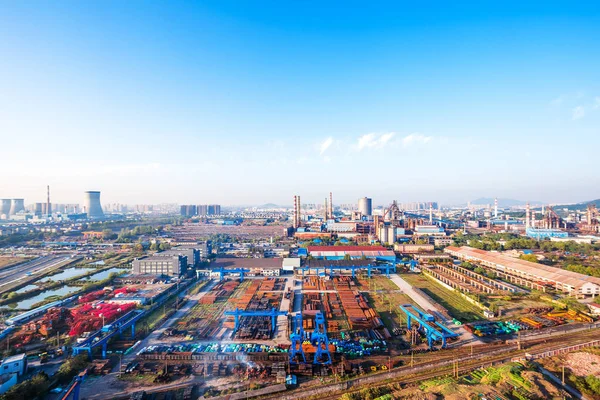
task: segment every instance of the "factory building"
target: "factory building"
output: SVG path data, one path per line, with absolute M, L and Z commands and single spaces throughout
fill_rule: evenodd
M 364 216 L 372 216 L 372 200 L 371 198 L 363 197 L 358 200 L 358 212 Z
M 283 258 L 225 258 L 216 260 L 211 265 L 212 274 L 217 277 L 221 274 L 214 271 L 216 270 L 220 270 L 221 268 L 225 270 L 230 269 L 244 269 L 249 270 L 246 276 L 280 276 L 283 268 Z
M 403 254 L 415 254 L 427 252 L 434 252 L 434 245 L 430 244 L 407 244 L 397 243 L 393 245 L 395 251 Z
M 446 234 L 443 228 L 436 225 L 417 225 L 415 228 L 414 233 L 419 236 L 427 235 L 440 236 L 446 236 Z
M 360 259 L 364 257 L 368 259 L 373 259 L 381 261 L 395 262 L 396 256 L 394 252 L 382 246 L 308 246 L 307 250 L 309 255 L 316 259 L 337 260 L 342 260 L 348 255 L 351 259 Z
M 536 285 L 551 285 L 557 289 L 573 295 L 587 295 L 594 296 L 600 294 L 600 278 L 594 277 L 519 259 L 504 254 L 476 249 L 466 246 L 460 247 L 449 246 L 443 250 L 452 256 L 465 261 L 475 262 L 482 265 L 493 269 L 500 273 L 505 275 L 514 279 L 523 279 Z
M 132 262 L 133 270 L 133 274 L 138 275 L 146 274 L 149 275 L 161 275 L 177 277 L 185 273 L 187 269 L 188 261 L 186 256 L 182 255 L 163 256 L 156 255 L 137 259 Z
M 195 268 L 199 267 L 201 259 L 200 254 L 200 250 L 196 248 L 192 247 L 185 247 L 176 247 L 166 251 L 158 252 L 153 255 L 156 257 L 174 257 L 180 255 L 185 256 L 187 260 L 187 268 Z
M 568 238 L 568 234 L 567 232 L 555 229 L 546 229 L 534 228 L 530 227 L 526 229 L 526 235 L 531 238 L 538 240 L 542 240 L 550 238 Z

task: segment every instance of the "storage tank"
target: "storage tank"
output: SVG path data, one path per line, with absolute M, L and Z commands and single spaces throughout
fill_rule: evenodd
M 101 206 L 100 197 L 100 191 L 86 191 L 83 206 L 84 204 L 84 210 L 87 214 L 88 218 L 103 218 L 104 214 Z
M 0 218 L 4 215 L 6 219 L 7 217 L 8 219 L 10 211 L 11 207 L 11 199 L 1 199 Z
M 364 216 L 371 216 L 372 214 L 372 200 L 371 198 L 363 197 L 358 200 L 358 211 Z
M 14 215 L 21 211 L 24 211 L 24 199 L 12 199 L 11 201 L 11 205 L 9 213 L 10 215 Z

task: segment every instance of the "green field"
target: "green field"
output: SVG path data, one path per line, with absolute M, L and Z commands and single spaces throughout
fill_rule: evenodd
M 482 310 L 478 307 L 472 304 L 465 299 L 458 293 L 447 289 L 430 279 L 421 274 L 401 274 L 401 277 L 413 286 L 420 289 L 443 307 L 447 309 L 451 316 L 463 322 L 469 322 L 483 319 Z

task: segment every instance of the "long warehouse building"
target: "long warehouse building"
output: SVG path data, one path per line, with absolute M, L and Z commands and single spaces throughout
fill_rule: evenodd
M 482 265 L 513 276 L 539 283 L 550 284 L 559 290 L 575 295 L 596 295 L 600 294 L 600 278 L 590 276 L 558 268 L 523 260 L 499 253 L 481 250 L 466 246 L 459 247 L 449 246 L 443 250 L 447 253 L 461 260 L 475 262 Z

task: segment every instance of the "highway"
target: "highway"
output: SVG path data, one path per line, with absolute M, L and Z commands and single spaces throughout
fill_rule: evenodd
M 46 270 L 57 266 L 71 259 L 69 256 L 59 255 L 52 255 L 48 256 L 44 256 L 19 265 L 8 267 L 0 270 L 0 292 L 5 288 L 3 287 L 27 278 L 31 278 L 27 273 L 34 273 L 38 275 Z

